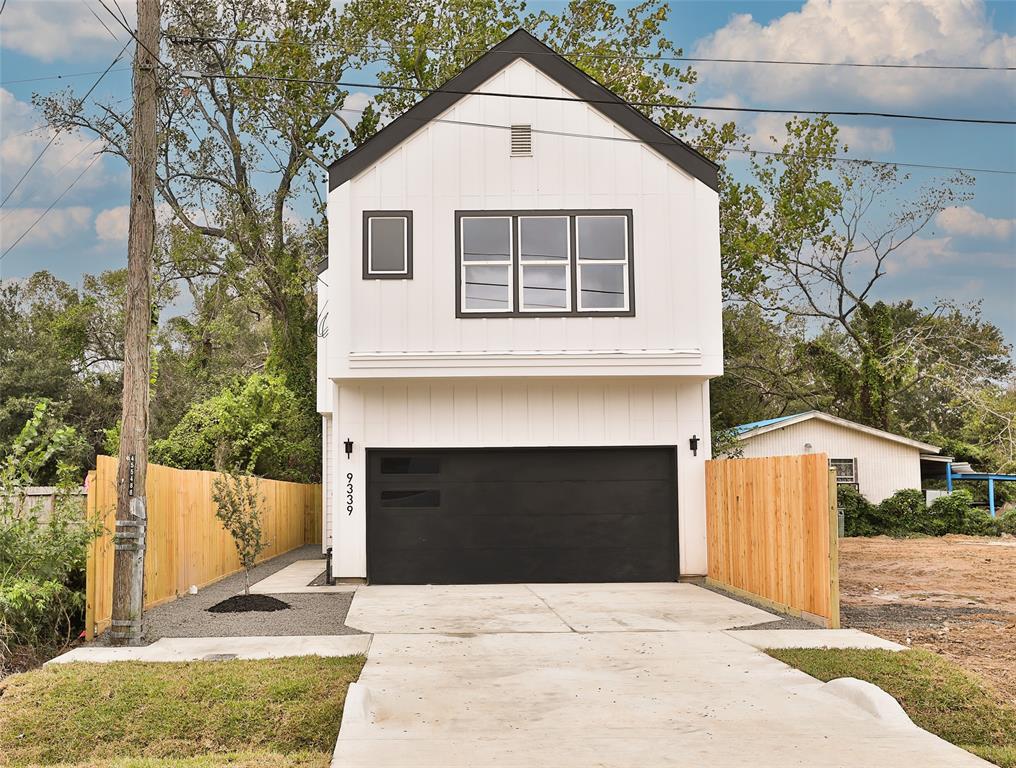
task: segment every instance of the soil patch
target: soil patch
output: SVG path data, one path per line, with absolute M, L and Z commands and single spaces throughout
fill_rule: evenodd
M 217 603 L 205 610 L 214 613 L 229 613 L 250 612 L 254 611 L 267 612 L 286 610 L 290 608 L 290 604 L 269 595 L 255 594 L 236 595 Z
M 1016 703 L 1016 587 L 1012 578 L 1016 570 L 1016 540 L 1010 537 L 989 538 L 952 535 L 939 538 L 893 539 L 885 537 L 841 539 L 839 549 L 841 613 L 842 625 L 857 628 L 912 647 L 923 647 L 943 655 L 986 680 L 1011 703 Z

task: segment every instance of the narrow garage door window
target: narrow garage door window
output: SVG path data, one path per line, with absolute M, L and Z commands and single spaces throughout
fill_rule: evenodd
M 373 584 L 674 581 L 678 575 L 677 542 L 676 455 L 673 447 L 637 447 L 400 451 L 368 450 L 368 578 Z

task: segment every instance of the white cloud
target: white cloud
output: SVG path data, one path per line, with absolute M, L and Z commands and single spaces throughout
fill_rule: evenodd
M 62 132 L 54 141 L 15 192 L 10 202 L 16 205 L 47 204 L 91 163 L 100 146 L 99 142 L 80 133 Z M 44 148 L 55 132 L 47 126 L 32 131 L 43 122 L 30 103 L 19 100 L 9 91 L 0 87 L 0 186 L 4 197 Z M 107 182 L 103 160 L 99 160 L 92 169 L 76 183 L 75 192 L 94 190 Z
M 973 64 L 1011 67 L 1016 61 L 1016 39 L 995 29 L 981 0 L 807 0 L 800 11 L 788 13 L 763 26 L 747 14 L 737 14 L 723 27 L 699 41 L 694 55 L 711 58 L 773 59 L 867 63 Z M 992 88 L 997 100 L 1000 90 L 1016 95 L 1006 72 L 986 73 L 764 65 L 702 64 L 699 69 L 704 82 L 719 90 L 735 90 L 773 100 L 809 99 L 809 106 L 834 108 L 849 100 L 897 106 L 940 101 L 949 97 L 969 97 Z
M 110 34 L 110 30 L 124 43 L 128 38 L 127 33 L 102 6 L 87 0 L 89 6 L 79 0 L 10 0 L 0 20 L 0 32 L 3 38 L 4 47 L 27 55 L 44 62 L 78 59 L 83 55 L 95 55 L 107 53 L 115 43 Z M 119 4 L 133 29 L 136 17 L 136 3 L 122 0 Z M 105 29 L 99 19 L 111 30 Z M 95 10 L 95 16 L 88 8 Z
M 19 247 L 30 246 L 53 246 L 63 243 L 86 232 L 91 224 L 92 210 L 85 206 L 71 206 L 62 208 L 55 208 L 46 213 L 24 238 Z M 23 207 L 8 209 L 7 214 L 0 226 L 0 249 L 5 250 L 13 244 L 42 214 L 45 208 Z
M 127 239 L 129 227 L 129 206 L 124 205 L 101 211 L 95 218 L 95 231 L 100 240 L 105 241 L 123 242 Z
M 1016 231 L 1016 219 L 1010 218 L 997 218 L 989 217 L 968 206 L 954 206 L 945 209 L 936 216 L 936 224 L 946 232 L 955 235 L 1002 240 L 1010 239 Z
M 866 153 L 891 151 L 894 147 L 893 129 L 886 127 L 874 128 L 850 125 L 840 125 L 838 134 L 841 142 L 847 146 L 851 153 Z M 749 131 L 752 147 L 769 151 L 782 148 L 787 136 L 786 123 L 789 117 L 784 115 L 760 114 L 754 120 L 753 127 Z

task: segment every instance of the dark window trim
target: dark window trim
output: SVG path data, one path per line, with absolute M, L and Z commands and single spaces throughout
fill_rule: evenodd
M 636 297 L 634 273 L 634 242 L 633 209 L 541 209 L 535 210 L 515 209 L 501 210 L 455 210 L 455 264 L 456 318 L 516 318 L 633 317 L 636 313 Z M 463 311 L 462 299 L 461 220 L 470 217 L 510 217 L 512 221 L 512 265 L 513 281 L 511 310 L 500 312 Z M 577 218 L 582 216 L 617 216 L 627 218 L 628 258 L 627 262 L 629 305 L 626 310 L 578 310 Z M 519 218 L 538 217 L 568 217 L 570 230 L 569 263 L 571 286 L 571 309 L 541 312 L 520 310 L 521 295 L 519 257 Z
M 377 280 L 386 279 L 407 280 L 413 278 L 413 210 L 364 210 L 362 216 L 362 276 L 364 280 Z M 397 273 L 375 273 L 370 271 L 369 246 L 369 222 L 371 218 L 406 218 L 406 271 Z

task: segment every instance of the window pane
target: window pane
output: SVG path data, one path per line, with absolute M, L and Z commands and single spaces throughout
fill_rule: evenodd
M 462 261 L 509 261 L 511 257 L 511 220 L 507 218 L 462 218 Z
M 440 492 L 436 490 L 389 490 L 380 492 L 381 507 L 440 507 Z
M 520 221 L 520 252 L 522 260 L 559 260 L 564 261 L 568 259 L 568 219 L 563 217 L 522 217 Z
M 419 456 L 395 457 L 382 457 L 380 463 L 380 470 L 382 474 L 438 474 L 440 469 L 440 462 L 438 457 L 421 455 Z
M 567 271 L 565 266 L 524 266 L 522 269 L 523 307 L 528 310 L 558 310 L 567 308 L 567 290 L 566 285 Z
M 622 217 L 583 217 L 577 217 L 578 257 L 583 260 L 623 260 L 626 256 L 626 219 Z
M 581 299 L 581 307 L 587 309 L 599 309 L 604 308 L 623 309 L 625 305 L 624 278 L 625 265 L 607 265 L 585 264 L 580 267 L 579 275 Z
M 855 480 L 855 472 L 854 461 L 851 459 L 830 459 L 830 465 L 836 470 L 837 476 L 837 482 L 846 483 L 853 483 Z
M 466 266 L 464 270 L 464 293 L 465 309 L 478 310 L 504 311 L 510 309 L 509 296 L 509 268 L 505 266 Z
M 405 246 L 405 234 L 406 220 L 402 218 L 371 218 L 370 223 L 370 272 L 406 272 Z

